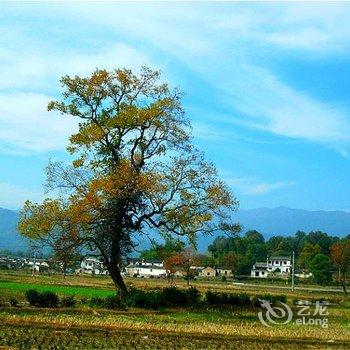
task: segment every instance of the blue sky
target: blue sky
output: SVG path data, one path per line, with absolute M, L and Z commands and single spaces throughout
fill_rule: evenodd
M 221 175 L 229 184 L 240 201 L 242 208 L 286 206 L 305 209 L 350 210 L 350 4 L 344 3 L 169 3 L 1 3 L 0 22 L 0 207 L 19 209 L 26 198 L 39 202 L 43 198 L 44 168 L 49 158 L 66 160 L 67 137 L 76 129 L 75 121 L 46 111 L 46 102 L 60 96 L 59 78 L 65 74 L 87 74 L 97 67 L 105 68 L 128 67 L 137 70 L 143 63 L 162 70 L 164 78 L 173 86 L 179 86 L 186 94 L 183 101 L 186 110 L 193 123 L 195 142 L 217 166 Z

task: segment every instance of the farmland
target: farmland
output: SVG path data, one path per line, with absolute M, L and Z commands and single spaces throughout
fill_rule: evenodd
M 178 349 L 219 348 L 263 349 L 347 349 L 350 338 L 350 301 L 340 293 L 326 293 L 316 289 L 293 292 L 284 289 L 290 305 L 295 298 L 310 300 L 327 298 L 334 303 L 329 309 L 328 321 L 329 327 L 298 325 L 294 323 L 267 327 L 260 323 L 257 316 L 258 309 L 241 307 L 221 308 L 203 306 L 198 308 L 187 307 L 167 308 L 156 310 L 148 310 L 136 308 L 127 308 L 110 310 L 93 307 L 83 303 L 85 299 L 98 296 L 103 297 L 113 294 L 114 290 L 109 277 L 67 276 L 64 280 L 61 275 L 43 276 L 34 276 L 16 273 L 0 273 L 0 293 L 3 305 L 0 310 L 0 346 L 15 348 L 81 348 L 162 349 L 167 348 Z M 29 289 L 50 290 L 61 296 L 73 295 L 78 302 L 76 306 L 69 308 L 60 307 L 52 309 L 31 307 L 25 303 L 24 292 Z M 245 292 L 251 296 L 268 290 L 264 286 L 256 287 L 206 281 L 198 281 L 193 283 L 202 294 L 207 290 L 237 293 Z M 126 279 L 127 284 L 141 289 L 152 289 L 166 286 L 167 282 L 163 280 L 143 279 Z M 20 305 L 12 308 L 7 301 L 15 297 Z M 281 291 L 270 289 L 269 294 L 281 293 Z M 185 282 L 176 283 L 181 288 L 185 288 Z

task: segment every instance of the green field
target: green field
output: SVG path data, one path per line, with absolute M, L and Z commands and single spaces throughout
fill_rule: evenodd
M 329 309 L 328 321 L 329 328 L 291 324 L 266 327 L 259 322 L 257 315 L 258 310 L 254 308 L 225 308 L 203 307 L 195 309 L 191 308 L 169 308 L 156 311 L 132 308 L 112 310 L 92 308 L 80 302 L 73 308 L 64 308 L 50 309 L 29 307 L 25 302 L 24 291 L 33 288 L 40 290 L 52 290 L 61 296 L 74 295 L 77 300 L 97 296 L 104 297 L 114 292 L 111 282 L 108 277 L 69 276 L 65 279 L 58 275 L 52 276 L 33 276 L 21 274 L 0 273 L 0 293 L 3 305 L 0 309 L 0 347 L 6 348 L 37 349 L 96 349 L 238 349 L 350 349 L 350 302 L 340 293 L 328 293 L 315 290 L 309 291 L 282 291 L 288 296 L 288 305 L 295 298 L 309 299 L 326 298 L 332 299 L 334 303 Z M 261 292 L 259 288 L 234 286 L 230 283 L 211 283 L 207 281 L 198 281 L 195 286 L 203 293 L 206 289 L 234 292 L 246 292 L 251 295 Z M 164 287 L 167 281 L 159 280 L 127 279 L 127 283 L 142 288 Z M 6 302 L 12 297 L 16 297 L 21 304 L 17 307 L 12 307 Z M 269 293 L 281 293 L 281 291 L 270 289 Z M 185 287 L 184 282 L 178 282 L 179 287 Z

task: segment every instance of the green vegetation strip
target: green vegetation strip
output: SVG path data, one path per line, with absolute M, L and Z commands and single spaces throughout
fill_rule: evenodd
M 96 288 L 80 286 L 49 285 L 28 283 L 13 282 L 7 281 L 0 281 L 0 296 L 3 291 L 6 292 L 10 291 L 16 293 L 14 294 L 23 293 L 30 289 L 35 289 L 39 291 L 50 291 L 56 293 L 60 295 L 73 295 L 81 297 L 105 297 L 109 295 L 114 294 L 113 290 L 109 289 Z

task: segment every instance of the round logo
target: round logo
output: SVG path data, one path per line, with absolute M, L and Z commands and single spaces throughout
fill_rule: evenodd
M 293 313 L 290 307 L 286 304 L 282 302 L 279 302 L 281 306 L 273 306 L 268 300 L 259 299 L 259 301 L 264 310 L 258 313 L 259 320 L 266 326 L 270 327 L 271 325 L 284 324 L 289 323 L 292 319 Z

